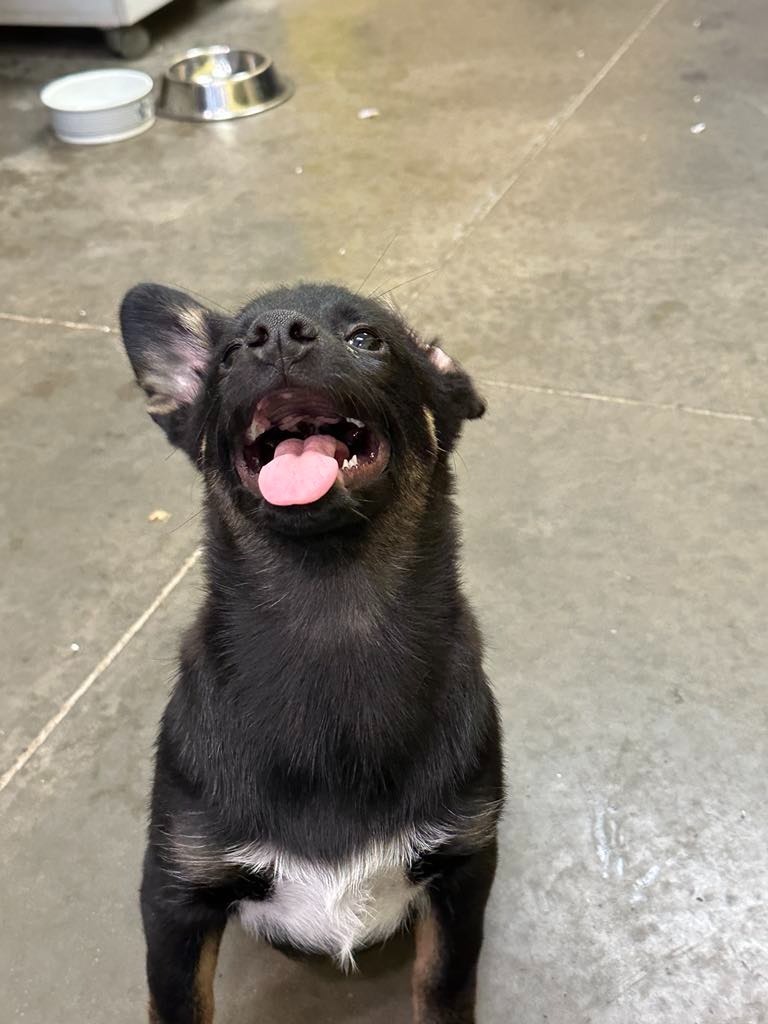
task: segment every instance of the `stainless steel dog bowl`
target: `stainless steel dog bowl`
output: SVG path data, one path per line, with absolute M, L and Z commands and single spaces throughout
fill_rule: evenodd
M 288 99 L 293 91 L 291 83 L 280 77 L 270 57 L 248 50 L 237 50 L 224 45 L 215 45 L 190 50 L 170 67 L 163 77 L 156 113 L 171 118 L 196 121 L 218 121 L 253 115 L 274 107 Z

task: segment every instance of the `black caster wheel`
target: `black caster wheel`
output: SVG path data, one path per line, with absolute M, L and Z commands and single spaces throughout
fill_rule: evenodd
M 147 53 L 151 44 L 151 37 L 147 28 L 139 23 L 134 25 L 105 30 L 104 37 L 106 44 L 112 53 L 125 59 L 132 60 L 140 58 Z

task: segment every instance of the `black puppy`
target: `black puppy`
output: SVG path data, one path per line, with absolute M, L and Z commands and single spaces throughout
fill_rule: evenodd
M 199 468 L 205 481 L 205 602 L 183 646 L 179 677 L 161 725 L 141 900 L 147 947 L 150 1019 L 157 1024 L 209 1024 L 213 1017 L 213 977 L 218 945 L 228 917 L 236 913 L 247 928 L 281 948 L 326 953 L 350 967 L 354 952 L 412 923 L 417 931 L 413 1002 L 417 1024 L 469 1024 L 474 1021 L 475 981 L 485 909 L 496 863 L 496 831 L 503 786 L 497 711 L 481 666 L 481 641 L 459 583 L 450 455 L 464 421 L 485 411 L 468 377 L 437 346 L 424 344 L 388 307 L 335 286 L 305 285 L 264 294 L 231 318 L 212 312 L 178 290 L 140 284 L 125 296 L 120 315 L 125 346 L 154 419 Z

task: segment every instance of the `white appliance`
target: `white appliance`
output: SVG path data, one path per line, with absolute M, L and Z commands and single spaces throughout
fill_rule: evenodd
M 135 59 L 143 55 L 150 46 L 151 38 L 146 26 L 139 23 L 147 16 L 167 4 L 171 0 L 0 0 L 0 25 L 92 27 L 102 29 L 108 46 L 115 53 L 128 59 Z

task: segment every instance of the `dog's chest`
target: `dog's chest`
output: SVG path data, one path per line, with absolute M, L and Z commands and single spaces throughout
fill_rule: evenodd
M 418 910 L 426 897 L 423 889 L 409 880 L 407 873 L 409 860 L 403 853 L 401 844 L 393 844 L 374 848 L 337 864 L 326 864 L 293 857 L 282 857 L 263 850 L 240 851 L 237 857 L 238 863 L 256 871 L 272 870 L 275 880 L 265 900 L 243 900 L 239 906 L 240 920 L 248 930 L 268 940 L 288 943 L 301 949 L 333 955 L 344 967 L 352 964 L 354 950 L 385 939 L 399 929 L 410 914 Z

